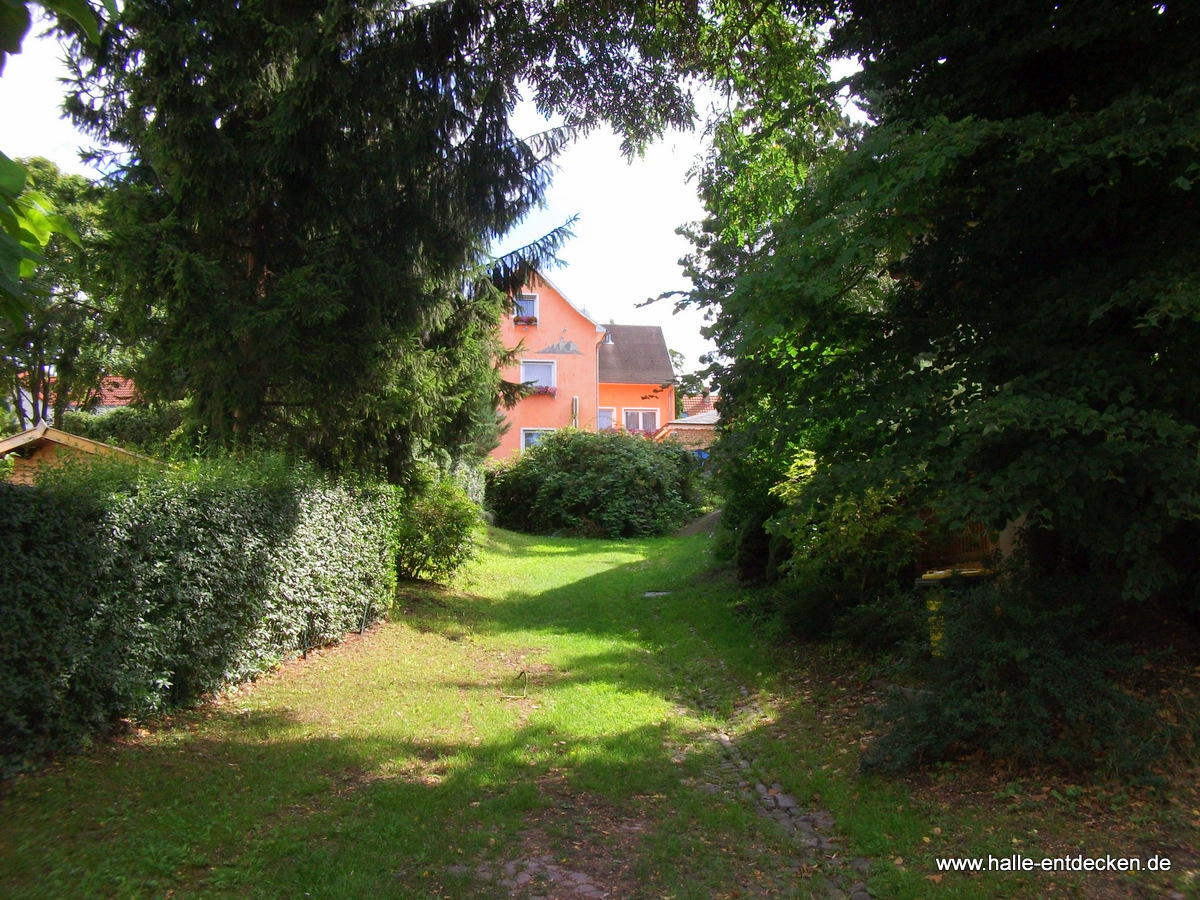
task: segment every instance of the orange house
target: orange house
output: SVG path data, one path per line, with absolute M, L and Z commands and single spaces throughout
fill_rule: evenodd
M 642 326 L 609 324 L 605 339 L 598 348 L 599 364 L 599 427 L 620 427 L 627 431 L 653 436 L 669 421 L 675 417 L 674 374 L 662 330 L 657 326 Z
M 509 426 L 491 457 L 501 459 L 529 448 L 545 433 L 568 427 L 592 431 L 619 428 L 653 435 L 674 415 L 673 371 L 661 327 L 601 325 L 585 310 L 577 308 L 543 276 L 515 295 L 512 313 L 501 322 L 501 338 L 505 347 L 516 352 L 516 362 L 501 372 L 505 380 L 532 385 L 532 391 L 511 410 L 502 411 Z

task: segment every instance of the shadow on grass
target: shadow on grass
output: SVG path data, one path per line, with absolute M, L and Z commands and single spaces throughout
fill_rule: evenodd
M 471 635 L 544 644 L 552 635 L 599 639 L 604 649 L 560 658 L 554 680 L 562 682 L 561 671 L 570 671 L 577 680 L 606 681 L 615 686 L 659 693 L 672 702 L 728 715 L 739 696 L 739 685 L 754 689 L 770 651 L 753 635 L 754 623 L 731 612 L 736 586 L 730 577 L 711 570 L 710 539 L 706 534 L 684 538 L 631 541 L 552 540 L 497 531 L 489 532 L 490 549 L 518 567 L 529 557 L 531 544 L 555 544 L 558 549 L 588 557 L 613 557 L 605 569 L 539 592 L 514 591 L 502 599 L 424 589 L 402 592 L 405 609 L 401 620 L 422 631 L 459 641 Z
M 492 857 L 513 847 L 529 814 L 569 798 L 607 798 L 623 808 L 653 807 L 682 789 L 669 746 L 681 739 L 681 724 L 664 713 L 671 704 L 728 714 L 756 660 L 743 626 L 730 616 L 722 584 L 699 573 L 705 539 L 552 543 L 547 553 L 522 536 L 493 533 L 493 552 L 540 565 L 561 551 L 613 554 L 612 565 L 565 585 L 499 600 L 458 595 L 421 584 L 405 586 L 403 623 L 461 644 L 463 654 L 481 665 L 503 645 L 527 651 L 527 680 L 517 683 L 513 656 L 464 678 L 443 670 L 429 672 L 428 690 L 459 695 L 463 712 L 492 703 L 517 706 L 516 724 L 489 739 L 472 738 L 467 731 L 420 741 L 387 726 L 386 718 L 336 734 L 333 727 L 285 709 L 246 712 L 227 707 L 182 716 L 153 739 L 119 744 L 18 784 L 0 803 L 0 882 L 6 896 L 246 896 L 250 897 L 477 896 L 488 890 L 445 875 L 456 864 Z M 588 701 L 599 696 L 638 708 L 627 727 L 585 723 Z M 378 682 L 378 653 L 338 664 L 357 667 L 356 677 Z M 363 705 L 388 701 L 364 684 Z M 666 596 L 644 597 L 651 590 L 670 590 Z M 557 703 L 563 715 L 547 714 Z
M 430 888 L 459 891 L 445 873 L 455 862 L 485 858 L 512 844 L 528 813 L 564 799 L 615 790 L 623 796 L 649 796 L 672 788 L 671 769 L 647 763 L 663 756 L 664 729 L 651 725 L 587 741 L 567 739 L 541 724 L 522 727 L 495 741 L 416 741 L 384 735 L 334 737 L 295 735 L 299 724 L 287 714 L 259 714 L 245 717 L 223 713 L 215 724 L 218 734 L 181 735 L 175 743 L 116 746 L 94 757 L 79 759 L 18 786 L 5 801 L 7 825 L 0 827 L 0 881 L 7 897 L 82 896 L 270 896 L 300 897 L 431 896 Z

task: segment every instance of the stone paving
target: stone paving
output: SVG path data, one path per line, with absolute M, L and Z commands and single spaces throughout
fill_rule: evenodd
M 709 734 L 721 746 L 723 759 L 718 765 L 716 776 L 701 783 L 699 787 L 709 793 L 738 796 L 743 801 L 754 805 L 761 816 L 772 820 L 795 840 L 797 857 L 789 867 L 793 873 L 820 871 L 825 880 L 824 886 L 813 892 L 813 897 L 829 900 L 872 900 L 864 880 L 871 870 L 871 862 L 864 858 L 845 860 L 839 855 L 834 816 L 827 810 L 806 808 L 777 781 L 773 781 L 768 773 L 756 760 L 747 758 L 741 753 L 734 737 L 723 731 Z M 745 718 L 747 713 L 761 720 L 767 718 L 743 686 L 739 718 Z
M 736 733 L 756 726 L 773 735 L 773 728 L 754 695 L 744 685 L 738 685 L 739 698 L 736 702 L 729 731 L 709 732 L 708 737 L 720 745 L 723 757 L 713 775 L 696 785 L 705 792 L 754 804 L 759 814 L 774 821 L 795 840 L 798 858 L 789 867 L 793 873 L 820 871 L 825 883 L 811 893 L 816 900 L 872 900 L 865 881 L 871 870 L 871 861 L 860 857 L 846 860 L 838 852 L 834 817 L 828 810 L 805 807 L 776 780 L 758 760 L 746 757 L 739 748 Z M 725 669 L 725 661 L 717 659 L 718 667 Z

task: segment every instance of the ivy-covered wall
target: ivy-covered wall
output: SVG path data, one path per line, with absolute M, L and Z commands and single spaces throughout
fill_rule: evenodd
M 74 746 L 123 716 L 136 718 L 196 700 L 202 693 L 255 675 L 304 648 L 336 641 L 361 622 L 369 604 L 372 619 L 389 609 L 395 590 L 396 497 L 385 485 L 354 486 L 322 479 L 272 458 L 176 470 L 140 471 L 104 466 L 60 472 L 35 487 L 0 484 L 0 757 L 9 771 L 56 749 Z

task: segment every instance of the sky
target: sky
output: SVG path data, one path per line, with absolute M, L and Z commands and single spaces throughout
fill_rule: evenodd
M 640 309 L 638 304 L 666 292 L 690 287 L 677 261 L 689 252 L 690 244 L 675 232 L 679 226 L 702 219 L 703 211 L 688 175 L 703 145 L 699 133 L 671 133 L 648 149 L 643 158 L 627 161 L 619 151 L 619 140 L 609 132 L 595 131 L 559 157 L 557 173 L 543 209 L 532 214 L 497 247 L 498 253 L 520 247 L 576 216 L 575 235 L 559 254 L 563 266 L 549 270 L 546 276 L 578 307 L 585 308 L 597 322 L 662 326 L 669 348 L 685 355 L 685 372 L 700 368 L 699 356 L 715 348 L 699 334 L 705 320 L 693 309 L 675 315 L 669 299 Z M 59 115 L 64 90 L 58 79 L 66 74 L 61 51 L 54 39 L 27 37 L 21 54 L 9 57 L 0 81 L 0 106 L 5 121 L 22 123 L 19 128 L 0 137 L 0 149 L 11 158 L 39 155 L 54 161 L 61 169 L 93 177 L 97 174 L 79 161 L 79 149 L 91 144 Z M 536 117 L 519 113 L 517 130 L 540 131 Z

